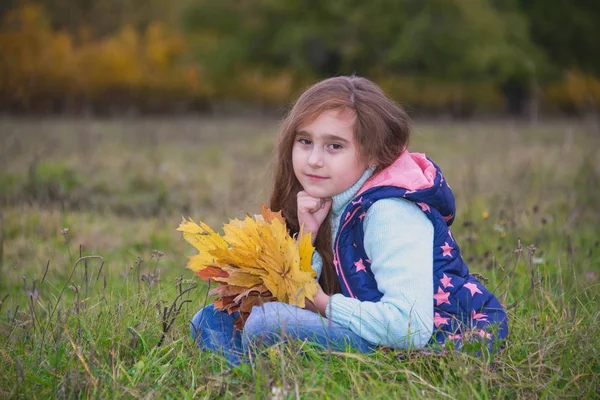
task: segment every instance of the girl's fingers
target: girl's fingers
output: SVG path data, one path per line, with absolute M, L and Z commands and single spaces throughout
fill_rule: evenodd
M 298 209 L 303 211 L 308 212 L 314 213 L 315 212 L 321 208 L 321 203 L 319 199 L 317 199 L 310 197 L 304 197 L 298 199 Z
M 321 207 L 319 202 L 315 201 L 302 201 L 304 202 L 299 202 L 298 206 L 298 210 L 302 212 L 306 212 L 313 213 L 320 209 Z
M 298 209 L 303 211 L 307 211 L 311 213 L 314 213 L 322 209 L 327 207 L 332 200 L 331 198 L 316 198 L 309 195 L 306 192 L 302 191 L 299 192 L 297 197 L 298 199 Z
M 309 195 L 306 192 L 302 191 L 297 194 L 297 201 L 298 221 L 300 226 L 304 226 L 306 232 L 312 232 L 312 241 L 314 245 L 314 240 L 323 221 L 327 216 L 332 203 L 332 198 L 316 198 Z

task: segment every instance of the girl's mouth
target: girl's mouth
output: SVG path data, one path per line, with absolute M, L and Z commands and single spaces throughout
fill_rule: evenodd
M 319 181 L 327 179 L 328 178 L 316 175 L 309 174 L 305 174 L 306 177 L 311 180 L 318 181 Z

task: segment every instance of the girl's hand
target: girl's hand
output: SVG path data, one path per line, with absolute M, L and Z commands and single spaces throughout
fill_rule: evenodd
M 304 191 L 300 191 L 297 195 L 297 204 L 299 225 L 304 227 L 304 233 L 311 232 L 311 239 L 313 246 L 320 226 L 326 217 L 331 207 L 332 199 L 330 198 L 325 199 L 312 197 Z
M 318 290 L 313 299 L 313 302 L 307 299 L 305 308 L 310 311 L 320 314 L 324 316 L 326 315 L 326 309 L 330 299 L 330 296 L 324 293 L 320 285 L 317 282 Z

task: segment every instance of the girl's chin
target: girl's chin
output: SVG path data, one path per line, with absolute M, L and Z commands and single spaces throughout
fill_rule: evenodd
M 324 190 L 320 190 L 313 188 L 304 188 L 304 191 L 310 196 L 316 198 L 324 198 L 326 199 L 331 198 L 336 195 L 334 193 L 333 195 L 330 191 Z
M 333 186 L 327 182 L 326 184 L 322 184 L 304 181 L 302 184 L 303 189 L 306 193 L 312 197 L 317 198 L 330 198 L 342 192 L 337 192 Z

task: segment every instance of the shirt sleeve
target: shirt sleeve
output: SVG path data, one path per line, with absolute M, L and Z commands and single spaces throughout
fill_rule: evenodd
M 337 294 L 331 296 L 326 313 L 331 320 L 351 330 L 372 344 L 397 348 L 416 347 L 424 347 L 430 339 L 433 329 L 433 225 L 417 205 L 405 199 L 394 198 L 377 201 L 370 207 L 364 220 L 364 248 L 371 261 L 371 270 L 374 275 L 379 290 L 383 295 L 379 302 L 362 301 Z
M 322 269 L 322 263 L 323 265 L 322 259 L 319 253 L 315 250 L 314 251 L 312 257 L 311 265 L 317 276 L 316 277 L 317 282 L 320 278 L 321 273 Z

